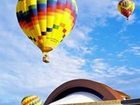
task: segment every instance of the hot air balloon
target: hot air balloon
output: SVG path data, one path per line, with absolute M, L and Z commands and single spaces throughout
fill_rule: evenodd
M 39 47 L 43 54 L 43 61 L 47 63 L 48 61 L 49 63 L 48 57 L 48 53 L 58 46 L 63 40 L 69 34 L 73 28 L 76 20 L 78 10 L 76 2 L 76 0 L 18 0 L 17 6 L 16 9 L 17 18 L 20 26 L 24 32 L 27 37 L 37 46 Z
M 21 104 L 22 105 L 42 105 L 42 102 L 38 96 L 30 95 L 32 96 L 28 96 L 22 99 Z
M 133 12 L 135 8 L 135 2 L 134 4 L 133 0 L 121 0 L 118 5 L 118 11 L 128 19 L 129 17 Z

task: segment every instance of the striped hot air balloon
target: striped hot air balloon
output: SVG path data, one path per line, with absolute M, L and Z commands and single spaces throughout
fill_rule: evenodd
M 32 96 L 28 96 L 22 99 L 24 100 L 21 101 L 21 105 L 42 105 L 42 102 L 38 96 L 36 96 L 30 95 Z
M 76 19 L 78 10 L 77 7 L 76 0 L 18 0 L 17 6 L 16 9 L 17 18 L 20 25 L 25 34 L 29 39 L 33 41 L 34 44 L 39 47 L 43 54 L 43 60 L 44 62 L 48 62 L 48 58 L 47 54 L 55 48 L 63 41 L 64 37 L 65 37 L 70 33 L 74 26 Z
M 129 17 L 133 12 L 135 8 L 135 2 L 134 4 L 133 0 L 121 0 L 118 5 L 118 11 L 128 19 Z

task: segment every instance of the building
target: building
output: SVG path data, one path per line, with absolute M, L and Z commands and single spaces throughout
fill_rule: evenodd
M 81 79 L 76 79 L 78 80 L 73 80 L 65 83 L 60 86 L 53 91 L 49 96 L 47 100 L 45 101 L 44 105 L 51 105 L 66 104 L 77 103 L 94 102 L 98 101 L 113 100 L 120 100 L 131 99 L 129 98 L 131 97 L 126 94 L 117 90 L 115 90 L 108 86 L 104 84 L 89 80 Z

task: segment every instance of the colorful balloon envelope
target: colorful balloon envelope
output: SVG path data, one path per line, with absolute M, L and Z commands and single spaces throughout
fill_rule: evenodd
M 120 13 L 126 17 L 128 20 L 129 17 L 133 12 L 135 8 L 135 2 L 134 4 L 133 0 L 121 0 L 118 5 L 118 9 Z
M 22 105 L 42 105 L 42 102 L 38 96 L 30 95 L 32 96 L 28 96 L 22 99 L 21 104 Z
M 52 51 L 55 48 L 63 41 L 64 37 L 68 36 L 69 32 L 70 33 L 74 26 L 76 19 L 78 10 L 77 7 L 76 0 L 18 0 L 16 11 L 17 11 L 17 16 L 20 26 L 26 35 L 35 45 L 39 47 L 43 54 L 43 60 L 44 62 L 48 62 L 48 52 Z

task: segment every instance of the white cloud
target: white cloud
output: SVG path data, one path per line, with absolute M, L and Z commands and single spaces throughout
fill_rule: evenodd
M 75 28 L 71 34 L 71 36 L 70 36 L 65 40 L 64 41 L 64 45 L 65 43 L 68 47 L 78 49 L 80 46 L 85 45 L 89 40 L 90 42 L 90 38 L 89 33 L 92 29 L 88 27 L 82 27 L 80 28 Z
M 129 48 L 124 50 L 125 51 L 120 52 L 117 56 L 120 58 L 125 57 L 125 55 L 130 54 L 137 56 L 140 56 L 140 46 L 133 46 Z
M 93 64 L 92 68 L 95 72 L 103 74 L 109 67 L 110 66 L 106 63 L 105 63 L 103 59 L 95 59 L 93 62 Z
M 131 49 L 129 51 L 133 53 L 135 55 L 140 56 L 140 46 L 133 46 L 135 47 L 131 47 Z
M 14 94 L 18 97 L 23 96 L 29 92 L 28 94 L 36 93 L 39 94 L 43 95 L 47 97 L 48 93 L 49 93 L 55 88 L 64 82 L 65 82 L 72 79 L 80 78 L 84 78 L 88 77 L 88 76 L 84 70 L 82 70 L 82 66 L 86 63 L 85 62 L 83 59 L 76 57 L 72 56 L 68 56 L 65 51 L 66 50 L 60 49 L 59 49 L 51 55 L 50 64 L 45 64 L 41 62 L 39 63 L 38 61 L 32 62 L 25 61 L 21 62 L 6 62 L 6 64 L 1 62 L 0 63 L 0 67 L 4 69 L 3 73 L 0 77 L 0 91 L 3 91 L 6 93 L 4 94 L 10 94 L 10 97 L 13 93 Z M 4 95 L 1 92 L 0 93 L 0 95 Z M 17 88 L 12 88 L 11 90 L 11 87 L 15 87 Z M 11 99 L 9 96 L 9 100 Z M 8 68 L 7 66 L 8 64 Z M 46 94 L 45 92 L 46 90 Z
M 139 77 L 140 73 L 140 69 L 133 68 L 129 68 L 131 69 L 132 72 L 133 70 L 133 75 L 132 76 L 128 78 L 120 79 L 118 82 L 118 84 L 126 85 L 130 85 L 130 87 L 132 83 L 135 84 L 139 83 L 140 79 Z M 134 77 L 134 75 L 135 75 L 135 76 Z M 134 86 L 134 88 L 135 88 L 135 87 Z
M 132 71 L 126 67 L 124 66 L 113 66 L 108 63 L 103 59 L 98 58 L 93 60 L 92 68 L 93 72 L 94 72 L 100 75 L 101 76 L 108 78 L 116 77 L 124 75 L 133 75 L 134 73 L 134 71 Z
M 124 84 L 131 85 L 133 83 L 138 83 L 140 80 L 140 78 L 133 78 L 135 79 L 123 80 L 118 81 L 119 84 Z M 135 88 L 134 86 L 133 88 Z
M 107 24 L 107 20 L 108 18 L 117 17 L 119 16 L 119 14 L 117 10 L 117 5 L 118 1 L 117 0 L 113 1 L 115 0 L 101 0 L 103 1 L 95 0 L 87 0 L 89 1 L 84 0 L 80 1 L 82 0 L 78 0 L 79 10 L 79 15 L 81 20 L 86 23 L 93 26 L 102 25 L 102 26 Z M 85 19 L 86 21 L 86 22 L 84 21 Z
M 127 25 L 130 25 L 136 22 L 136 15 L 134 14 L 132 14 L 129 18 L 128 22 L 127 20 Z
M 90 54 L 96 51 L 97 47 L 96 45 L 91 47 L 89 47 L 91 39 L 95 38 L 94 37 L 94 35 L 90 35 L 90 33 L 92 30 L 91 28 L 83 26 L 82 26 L 79 28 L 76 27 L 72 32 L 71 35 L 66 38 L 62 44 L 63 45 L 67 47 L 67 49 L 71 49 L 77 53 L 84 54 L 82 55 L 89 54 Z

